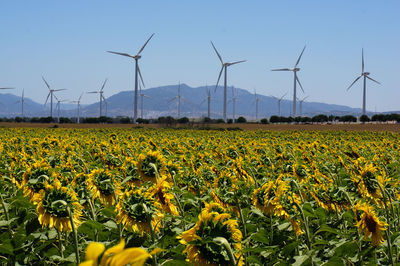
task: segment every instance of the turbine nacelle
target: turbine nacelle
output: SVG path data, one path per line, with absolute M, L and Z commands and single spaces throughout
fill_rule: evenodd
M 362 73 L 362 75 L 366 76 L 370 75 L 370 72 L 366 72 Z
M 291 70 L 294 72 L 300 71 L 300 68 L 295 68 Z

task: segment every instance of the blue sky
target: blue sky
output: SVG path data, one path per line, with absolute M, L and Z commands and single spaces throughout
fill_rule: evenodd
M 308 45 L 301 60 L 299 77 L 306 93 L 299 92 L 299 97 L 310 96 L 307 100 L 361 107 L 362 101 L 362 83 L 358 83 L 347 93 L 346 89 L 361 72 L 361 49 L 364 48 L 366 70 L 371 72 L 371 77 L 383 83 L 379 85 L 370 82 L 367 86 L 367 109 L 371 111 L 400 110 L 398 72 L 400 57 L 400 0 L 372 1 L 345 0 L 331 1 L 314 0 L 294 1 L 229 1 L 225 0 L 181 1 L 27 1 L 0 1 L 0 87 L 8 86 L 17 88 L 14 92 L 20 94 L 24 87 L 27 97 L 43 103 L 48 92 L 40 77 L 44 75 L 53 88 L 65 88 L 69 90 L 58 94 L 62 98 L 75 99 L 84 91 L 98 90 L 105 78 L 110 78 L 105 90 L 106 98 L 120 91 L 133 89 L 134 65 L 130 59 L 106 53 L 107 49 L 135 54 L 151 34 L 155 35 L 143 52 L 140 64 L 147 88 L 182 82 L 194 87 L 215 83 L 220 69 L 220 63 L 210 44 L 212 40 L 225 61 L 246 59 L 248 62 L 229 67 L 228 84 L 266 95 L 280 95 L 287 92 L 291 99 L 293 85 L 291 73 L 271 72 L 271 68 L 293 67 L 303 46 Z M 97 96 L 88 94 L 83 97 L 84 104 L 97 101 Z

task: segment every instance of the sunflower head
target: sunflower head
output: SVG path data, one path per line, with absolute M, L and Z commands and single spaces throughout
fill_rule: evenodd
M 102 169 L 95 169 L 89 174 L 87 180 L 87 184 L 92 194 L 93 199 L 99 198 L 101 202 L 107 206 L 113 205 L 115 201 L 115 195 L 117 195 L 119 191 L 117 185 L 115 178 L 112 172 Z
M 137 165 L 138 171 L 141 177 L 147 181 L 156 182 L 157 177 L 157 173 L 161 175 L 165 172 L 166 159 L 165 161 L 165 159 L 160 152 L 156 151 L 151 151 L 146 154 L 147 155 L 142 154 L 139 156 Z
M 386 230 L 387 222 L 381 221 L 374 211 L 373 207 L 365 203 L 360 202 L 354 207 L 358 211 L 362 213 L 359 220 L 356 224 L 359 230 L 363 232 L 366 240 L 371 234 L 371 242 L 373 246 L 377 246 L 383 243 L 384 241 L 382 234 L 382 231 Z

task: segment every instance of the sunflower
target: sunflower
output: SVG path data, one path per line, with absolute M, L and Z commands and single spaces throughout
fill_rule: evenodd
M 51 171 L 51 168 L 46 162 L 42 161 L 40 162 L 34 162 L 31 166 L 27 168 L 23 175 L 23 179 L 22 183 L 24 184 L 23 190 L 25 195 L 31 199 L 35 196 L 34 195 L 38 193 L 45 188 L 45 182 L 51 183 L 57 175 Z
M 174 195 L 168 192 L 171 188 L 171 184 L 167 181 L 167 177 L 163 177 L 160 181 L 153 185 L 148 191 L 148 193 L 154 197 L 161 205 L 162 209 L 166 212 L 170 213 L 174 215 L 179 215 L 177 208 L 171 201 L 174 197 Z
M 356 224 L 359 230 L 364 233 L 364 239 L 365 239 L 372 235 L 371 242 L 373 246 L 377 246 L 383 243 L 384 241 L 382 234 L 382 231 L 386 230 L 387 223 L 380 220 L 378 216 L 376 215 L 373 207 L 365 203 L 358 202 L 355 207 L 356 210 L 362 212 L 360 219 Z
M 157 177 L 157 171 L 159 175 L 160 175 L 164 174 L 166 170 L 166 160 L 160 152 L 156 151 L 150 151 L 145 155 L 143 154 L 139 155 L 137 166 L 140 176 L 146 181 L 150 181 L 154 183 Z
M 131 158 L 130 157 L 126 157 L 124 162 L 121 167 L 122 173 L 125 179 L 127 184 L 131 186 L 134 185 L 139 185 L 142 183 L 142 179 L 138 172 L 137 166 L 137 162 Z
M 125 240 L 121 239 L 120 243 L 106 250 L 104 244 L 100 243 L 93 242 L 89 244 L 86 250 L 85 257 L 85 261 L 80 264 L 80 266 L 98 266 L 96 265 L 104 266 L 108 265 L 111 266 L 124 265 L 139 266 L 143 266 L 147 260 L 147 259 L 152 257 L 152 255 L 161 251 L 160 249 L 156 249 L 149 253 L 145 250 L 141 248 L 131 248 L 125 249 Z
M 92 195 L 92 199 L 99 198 L 102 203 L 107 206 L 112 206 L 115 202 L 115 195 L 117 195 L 119 191 L 113 175 L 110 171 L 102 169 L 95 169 L 88 175 L 87 182 L 87 186 L 90 191 Z
M 207 210 L 203 210 L 199 216 L 195 226 L 183 233 L 177 238 L 180 239 L 180 243 L 186 246 L 183 252 L 187 254 L 187 261 L 196 265 L 228 265 L 230 261 L 227 253 L 223 247 L 217 244 L 214 240 L 217 237 L 222 237 L 226 239 L 233 249 L 233 253 L 237 260 L 237 265 L 243 265 L 242 250 L 241 246 L 242 234 L 238 227 L 238 221 L 231 219 L 230 215 L 226 213 L 210 212 Z
M 10 166 L 9 169 L 11 179 L 13 184 L 15 184 L 20 190 L 24 185 L 25 184 L 24 181 L 25 181 L 23 177 L 25 170 L 26 166 L 22 163 L 17 163 L 13 161 Z
M 255 190 L 252 197 L 252 201 L 254 206 L 261 211 L 266 214 L 270 214 L 272 209 L 272 205 L 270 203 L 266 202 L 266 198 L 268 195 L 273 185 L 273 181 L 269 181 L 262 186 Z
M 34 203 L 37 205 L 38 219 L 40 223 L 43 227 L 55 228 L 59 231 L 72 231 L 72 226 L 68 210 L 69 207 L 72 217 L 76 229 L 81 222 L 80 217 L 82 213 L 82 207 L 80 204 L 75 192 L 65 187 L 61 186 L 61 183 L 56 179 L 52 185 L 46 184 L 44 189 L 34 199 Z
M 150 221 L 154 232 L 158 232 L 161 226 L 160 220 L 163 218 L 163 214 L 159 211 L 161 208 L 160 203 L 153 200 L 151 196 L 147 193 L 143 192 L 142 189 L 133 189 L 131 190 L 126 190 L 119 199 L 119 201 L 116 207 L 117 213 L 116 217 L 119 223 L 122 223 L 124 226 L 129 227 L 135 232 L 139 232 L 142 236 L 144 232 L 151 234 Z

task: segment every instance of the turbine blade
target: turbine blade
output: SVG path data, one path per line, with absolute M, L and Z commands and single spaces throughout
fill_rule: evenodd
M 3 87 L 5 88 L 0 88 L 1 89 L 3 90 L 8 89 L 14 89 L 16 88 L 7 87 Z
M 139 64 L 138 66 L 138 71 L 141 82 L 143 86 L 144 88 L 145 86 L 142 75 L 140 69 Z
M 373 81 L 378 84 L 382 84 L 381 83 L 373 79 L 368 76 L 366 77 L 371 80 L 372 81 Z
M 90 92 L 85 92 L 88 93 L 100 93 L 97 91 L 92 91 Z
M 81 93 L 80 97 L 79 97 L 78 101 L 80 101 L 84 93 Z
M 301 89 L 303 92 L 304 94 L 304 90 L 302 86 L 298 77 L 296 75 L 296 79 L 298 83 L 299 84 Z
M 115 54 L 120 55 L 128 57 L 135 58 L 135 57 L 129 54 L 125 53 L 116 52 L 110 51 L 106 51 L 113 54 Z
M 305 45 L 295 65 L 296 68 L 299 63 L 304 51 L 306 47 Z
M 136 56 L 140 55 L 140 54 L 143 50 L 147 44 L 154 35 L 154 32 L 145 43 L 139 51 Z
M 103 90 L 108 79 L 107 77 L 103 83 L 102 88 L 101 86 L 100 92 L 103 92 Z
M 170 103 L 176 99 L 177 98 L 179 97 L 176 96 L 172 98 L 167 102 Z
M 248 61 L 246 60 L 240 60 L 242 61 L 238 61 L 230 63 L 229 62 L 229 66 L 232 65 L 244 62 Z
M 219 81 L 223 71 L 224 67 L 223 65 L 222 67 L 219 74 L 215 88 L 214 93 L 216 91 Z
M 199 104 L 201 105 L 207 100 L 205 99 Z
M 220 54 L 219 54 L 212 41 L 211 42 L 211 43 L 216 53 L 222 64 L 224 64 L 224 63 Z
M 364 73 L 364 60 L 363 47 L 362 50 L 362 73 Z
M 287 95 L 287 91 L 280 99 L 281 100 Z
M 68 89 L 56 89 L 54 90 L 53 91 L 53 92 L 66 90 Z
M 51 90 L 49 85 L 43 76 L 42 77 L 42 78 L 49 90 Z
M 151 99 L 150 98 L 152 97 L 145 95 L 143 95 L 143 97 Z
M 53 94 L 53 95 L 58 102 L 59 100 L 55 94 Z
M 361 74 L 360 76 L 356 78 L 353 82 L 354 83 L 350 83 L 352 84 L 347 88 L 347 92 L 361 77 L 363 76 Z
M 24 97 L 24 90 L 23 88 L 22 97 L 23 99 Z
M 44 104 L 45 106 L 51 94 L 51 92 L 48 93 L 50 94 L 48 94 L 45 102 Z
M 287 68 L 284 68 L 280 69 L 273 69 L 270 71 L 293 71 L 291 69 Z

